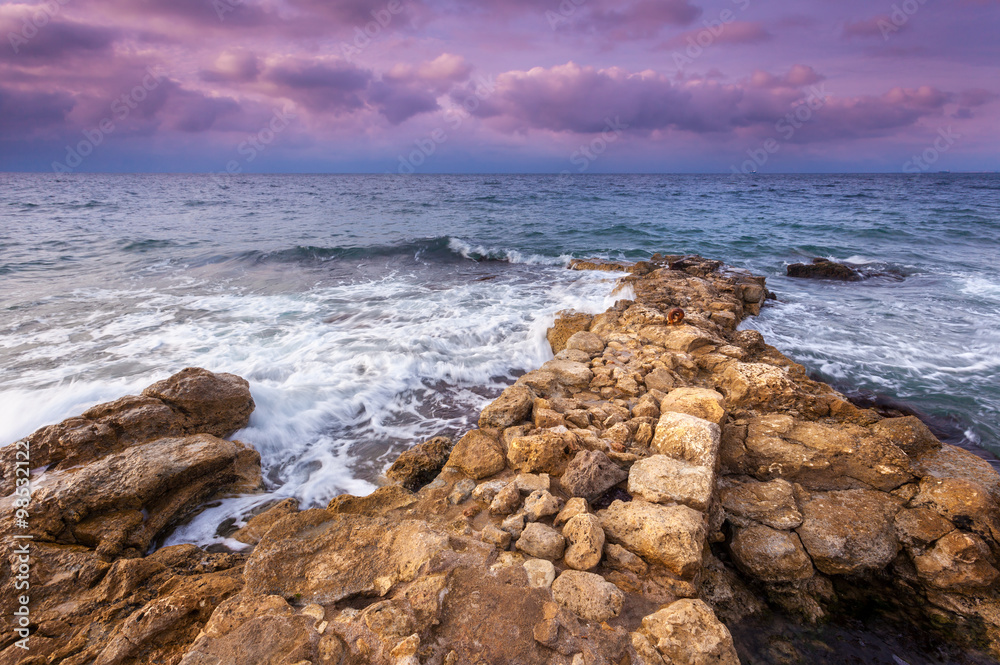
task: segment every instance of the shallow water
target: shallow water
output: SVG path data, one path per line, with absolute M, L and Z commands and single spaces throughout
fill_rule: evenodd
M 479 408 L 514 377 L 551 357 L 543 333 L 560 308 L 602 311 L 613 301 L 613 275 L 565 271 L 568 257 L 644 258 L 655 252 L 698 253 L 764 274 L 779 299 L 747 324 L 825 381 L 902 400 L 924 414 L 953 424 L 955 442 L 1000 450 L 1000 275 L 1000 175 L 717 176 L 247 176 L 220 185 L 204 175 L 0 175 L 0 441 L 5 442 L 192 365 L 246 376 L 258 406 L 249 427 L 236 435 L 260 449 L 271 494 L 227 500 L 173 535 L 171 541 L 221 542 L 215 526 L 273 497 L 295 496 L 315 506 L 342 492 L 368 493 L 384 467 L 406 446 L 433 435 L 458 433 L 471 425 Z M 817 255 L 872 266 L 894 274 L 852 284 L 784 278 L 785 265 Z

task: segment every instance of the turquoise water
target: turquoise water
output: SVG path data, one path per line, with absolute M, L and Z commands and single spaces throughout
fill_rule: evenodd
M 698 253 L 764 274 L 779 299 L 748 325 L 762 330 L 771 343 L 836 386 L 900 400 L 942 424 L 956 442 L 1000 450 L 1000 176 L 994 175 L 523 176 L 248 176 L 219 183 L 203 175 L 0 175 L 0 440 L 6 442 L 192 364 L 241 374 L 250 380 L 258 408 L 248 429 L 238 435 L 261 449 L 272 492 L 317 504 L 340 492 L 368 492 L 385 464 L 415 439 L 467 428 L 478 408 L 517 373 L 535 367 L 549 357 L 543 334 L 557 310 L 570 307 L 601 311 L 613 300 L 609 275 L 565 271 L 568 257 L 644 258 L 655 252 Z M 784 278 L 785 265 L 817 256 L 867 265 L 891 274 L 853 283 L 814 282 Z M 231 505 L 222 505 L 202 527 L 179 537 L 208 542 Z

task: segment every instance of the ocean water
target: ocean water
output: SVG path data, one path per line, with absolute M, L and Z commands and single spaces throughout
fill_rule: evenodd
M 276 497 L 296 496 L 307 506 L 320 505 L 339 493 L 368 493 L 397 454 L 413 443 L 438 434 L 456 435 L 474 423 L 479 409 L 517 376 L 551 357 L 543 333 L 561 308 L 600 312 L 617 299 L 613 275 L 564 270 L 569 257 L 644 258 L 655 252 L 700 254 L 764 274 L 778 299 L 744 325 L 761 330 L 768 341 L 836 387 L 900 401 L 939 424 L 953 442 L 1000 452 L 1000 175 L 784 175 L 392 176 L 260 175 L 216 181 L 203 175 L 106 175 L 0 174 L 0 444 L 99 403 L 132 392 L 189 365 L 247 377 L 257 405 L 249 426 L 235 435 L 260 450 L 269 493 L 220 501 L 171 536 L 170 542 L 226 543 L 217 527 Z M 785 265 L 818 255 L 886 273 L 861 282 L 835 283 L 785 278 Z

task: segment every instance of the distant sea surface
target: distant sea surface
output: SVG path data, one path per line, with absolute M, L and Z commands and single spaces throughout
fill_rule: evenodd
M 512 176 L 247 176 L 217 181 L 202 175 L 0 175 L 0 443 L 9 443 L 37 428 L 141 388 L 189 365 L 247 377 L 257 405 L 248 428 L 235 435 L 260 450 L 270 495 L 228 499 L 173 534 L 171 542 L 222 543 L 217 526 L 265 500 L 292 495 L 315 506 L 342 492 L 368 493 L 394 456 L 415 442 L 439 434 L 454 435 L 473 425 L 479 408 L 517 376 L 551 357 L 543 334 L 561 308 L 600 312 L 613 302 L 614 275 L 564 270 L 569 257 L 645 258 L 653 253 L 700 254 L 765 275 L 778 299 L 743 325 L 761 330 L 767 341 L 836 387 L 900 401 L 938 423 L 954 443 L 1000 452 L 1000 175 Z M 817 257 L 844 261 L 888 274 L 859 282 L 837 283 L 786 278 L 785 265 Z

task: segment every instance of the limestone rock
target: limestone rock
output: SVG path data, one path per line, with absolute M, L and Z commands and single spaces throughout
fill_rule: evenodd
M 745 526 L 748 519 L 778 529 L 793 529 L 801 524 L 803 518 L 796 501 L 791 483 L 782 479 L 777 479 L 767 482 L 762 482 L 747 478 L 740 479 L 731 477 L 726 479 L 720 491 L 720 498 L 723 506 L 731 519 Z
M 508 446 L 507 457 L 511 467 L 521 472 L 532 473 L 541 472 L 551 474 L 558 474 L 562 472 L 568 462 L 573 451 L 573 440 L 571 434 L 547 431 L 538 434 L 513 438 Z
M 606 565 L 611 568 L 625 572 L 631 572 L 640 576 L 647 574 L 648 566 L 642 559 L 623 547 L 613 543 L 606 543 L 604 550 L 604 557 Z
M 476 488 L 476 484 L 474 480 L 467 478 L 463 478 L 455 483 L 447 498 L 448 503 L 455 505 L 462 503 L 468 499 Z
M 524 511 L 526 518 L 530 521 L 538 521 L 545 517 L 557 514 L 560 510 L 562 506 L 561 501 L 546 490 L 536 490 L 527 497 L 524 502 Z
M 931 587 L 961 593 L 989 587 L 1000 577 L 1000 573 L 991 563 L 989 549 L 977 535 L 955 530 L 940 538 L 925 554 L 914 556 L 913 561 L 920 578 Z
M 516 476 L 514 481 L 520 492 L 527 494 L 541 490 L 546 491 L 550 490 L 551 482 L 549 475 L 544 473 L 540 474 L 529 474 L 521 473 Z
M 661 368 L 657 368 L 649 372 L 644 378 L 644 382 L 648 390 L 657 390 L 665 393 L 670 391 L 674 387 L 676 380 L 673 374 L 668 370 Z
M 245 526 L 241 528 L 232 535 L 233 539 L 249 544 L 256 544 L 261 538 L 277 521 L 286 516 L 298 512 L 299 504 L 298 499 L 288 498 L 272 505 L 265 511 L 252 517 Z
M 583 331 L 579 331 L 570 336 L 566 342 L 566 349 L 577 349 L 585 352 L 592 357 L 601 354 L 605 348 L 605 344 L 598 335 L 591 332 Z
M 910 549 L 921 552 L 932 543 L 955 529 L 952 523 L 931 509 L 923 506 L 919 506 L 915 508 L 899 510 L 895 518 L 895 526 L 898 539 Z
M 196 431 L 222 437 L 246 426 L 255 405 L 246 380 L 233 374 L 216 373 L 200 368 L 186 368 L 165 380 L 152 384 L 141 392 L 143 396 L 155 398 L 185 415 L 184 431 Z
M 926 477 L 920 480 L 918 494 L 910 501 L 911 506 L 928 506 L 964 529 L 976 533 L 988 541 L 1000 544 L 1000 508 L 985 488 L 977 483 L 959 478 L 942 478 Z
M 629 474 L 613 462 L 603 452 L 597 451 L 585 450 L 577 453 L 569 464 L 561 478 L 560 483 L 567 493 L 575 497 L 581 497 L 587 500 L 593 500 L 615 485 L 626 480 Z
M 700 566 L 702 550 L 706 535 L 706 526 L 702 514 L 686 506 L 666 506 L 635 500 L 630 502 L 614 501 L 600 516 L 603 529 L 610 540 L 641 556 L 647 561 L 660 564 L 681 577 L 689 577 L 695 574 Z
M 716 617 L 712 611 L 703 601 L 696 599 L 681 599 L 643 619 L 639 633 L 644 635 L 663 657 L 665 662 L 675 665 L 739 665 L 739 661 L 731 635 L 726 627 Z
M 561 531 L 569 544 L 564 555 L 566 566 L 578 570 L 589 570 L 597 566 L 601 559 L 604 550 L 605 536 L 598 517 L 590 514 L 579 514 L 569 519 Z
M 635 462 L 630 470 L 628 478 L 628 491 L 632 495 L 653 503 L 679 503 L 701 511 L 707 510 L 713 495 L 715 475 L 711 467 L 700 466 L 681 460 L 677 460 L 665 455 L 654 455 Z
M 555 568 L 552 562 L 544 559 L 529 559 L 522 563 L 528 577 L 528 586 L 534 588 L 549 588 L 552 584 L 555 578 Z
M 783 582 L 806 579 L 813 576 L 813 565 L 796 532 L 774 530 L 768 526 L 756 525 L 736 529 L 730 545 L 730 552 L 736 565 L 746 573 L 758 579 L 768 582 Z
M 894 527 L 894 518 L 900 507 L 899 501 L 890 495 L 870 490 L 846 490 L 815 494 L 801 507 L 805 519 L 797 530 L 803 544 L 819 570 L 827 574 L 847 574 L 881 569 L 894 559 L 899 549 Z
M 788 277 L 850 281 L 858 281 L 862 279 L 862 275 L 846 265 L 822 258 L 815 258 L 812 263 L 796 263 L 788 265 L 786 271 Z
M 415 491 L 434 480 L 447 461 L 453 445 L 451 440 L 446 437 L 435 437 L 402 453 L 385 473 L 388 478 L 403 485 L 408 490 Z
M 521 496 L 516 484 L 511 482 L 498 492 L 490 504 L 490 512 L 499 515 L 507 515 L 516 512 L 521 502 Z
M 565 549 L 565 539 L 557 530 L 537 522 L 528 523 L 516 543 L 516 548 L 533 557 L 552 560 L 556 560 L 562 557 Z
M 658 325 L 649 325 L 640 329 L 638 334 L 640 339 L 665 348 L 669 350 L 684 353 L 690 353 L 700 348 L 712 345 L 716 342 L 714 338 L 695 326 L 687 325 L 674 326 Z
M 472 478 L 477 480 L 498 473 L 506 467 L 506 460 L 497 439 L 483 430 L 471 430 L 461 438 L 452 451 L 446 466 L 456 467 Z
M 731 406 L 758 406 L 768 408 L 779 408 L 796 399 L 798 390 L 783 368 L 765 363 L 746 363 L 737 361 L 728 366 L 721 377 L 717 377 L 718 386 Z
M 941 444 L 924 423 L 914 416 L 904 416 L 884 419 L 871 426 L 871 430 L 878 435 L 887 439 L 910 456 L 918 456 L 940 448 Z
M 525 517 L 523 513 L 519 513 L 508 517 L 503 520 L 500 528 L 510 534 L 513 540 L 520 538 L 526 523 Z
M 550 372 L 554 375 L 557 382 L 563 385 L 573 387 L 584 387 L 588 386 L 593 378 L 593 373 L 589 367 L 583 363 L 566 360 L 555 359 L 547 362 L 542 365 L 541 369 Z
M 684 413 L 709 421 L 721 426 L 726 414 L 724 397 L 715 390 L 693 387 L 684 387 L 671 390 L 661 403 L 660 408 L 661 413 L 673 412 Z
M 566 348 L 567 340 L 574 334 L 588 329 L 593 319 L 593 315 L 571 312 L 560 312 L 551 328 L 547 332 L 547 338 L 554 354 Z
M 589 512 L 589 507 L 586 499 L 579 497 L 574 497 L 569 499 L 554 520 L 554 526 L 561 527 L 566 523 L 574 516 L 582 513 L 584 514 Z
M 505 389 L 498 398 L 485 407 L 480 415 L 479 424 L 480 429 L 505 429 L 530 418 L 533 404 L 536 394 L 525 384 L 515 384 Z
M 616 616 L 621 612 L 624 602 L 624 595 L 622 591 L 599 575 L 575 570 L 565 570 L 552 584 L 553 597 L 555 601 L 585 619 L 592 621 L 605 621 Z
M 632 414 L 633 418 L 649 418 L 658 419 L 661 414 L 659 406 L 655 398 L 647 393 L 639 401 L 632 409 Z
M 654 450 L 662 454 L 699 465 L 714 468 L 717 461 L 721 437 L 721 431 L 718 425 L 698 417 L 683 413 L 669 412 L 660 416 L 651 446 Z
M 964 480 L 982 486 L 990 495 L 995 503 L 1000 504 L 1000 476 L 990 463 L 967 450 L 944 443 L 937 448 L 922 454 L 915 459 L 916 474 L 922 477 L 931 476 L 938 478 L 952 478 Z
M 512 535 L 508 532 L 499 528 L 492 524 L 488 524 L 482 530 L 480 536 L 481 540 L 496 546 L 504 551 L 509 545 L 512 539 Z

